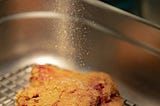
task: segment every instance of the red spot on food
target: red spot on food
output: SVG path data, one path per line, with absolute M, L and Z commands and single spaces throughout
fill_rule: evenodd
M 25 98 L 26 102 L 27 101 L 31 99 L 28 97 Z
M 68 93 L 75 93 L 76 91 L 76 89 L 73 90 Z
M 38 68 L 39 78 L 42 80 L 46 80 L 48 77 L 49 76 L 53 74 L 53 69 L 47 66 L 41 65 L 40 65 L 36 68 Z
M 39 94 L 35 94 L 35 96 L 34 94 L 32 98 L 36 98 L 39 97 Z
M 41 72 L 49 72 L 49 73 L 53 71 L 54 70 L 50 68 L 47 66 L 41 65 L 38 67 L 40 73 Z
M 104 87 L 105 86 L 101 83 L 97 84 L 99 85 L 94 86 L 94 89 L 101 91 Z

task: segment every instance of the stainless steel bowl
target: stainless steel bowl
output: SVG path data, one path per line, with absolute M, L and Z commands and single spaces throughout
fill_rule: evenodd
M 122 96 L 134 102 L 139 105 L 146 106 L 159 106 L 160 90 L 160 66 L 159 68 L 160 60 L 160 42 L 160 27 L 143 19 L 120 10 L 96 0 L 47 0 L 49 1 L 41 0 L 2 0 L 0 4 L 0 71 L 1 75 L 12 72 L 13 70 L 17 70 L 31 64 L 36 64 L 34 63 L 43 64 L 48 63 L 60 66 L 66 68 L 86 72 L 92 70 L 104 71 L 110 74 L 117 83 L 119 87 Z

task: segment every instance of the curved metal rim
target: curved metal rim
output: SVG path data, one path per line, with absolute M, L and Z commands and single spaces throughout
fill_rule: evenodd
M 63 14 L 50 11 L 34 11 L 30 12 L 27 12 L 19 13 L 8 16 L 1 18 L 0 19 L 0 24 L 5 23 L 5 22 L 19 19 L 31 19 L 38 18 L 51 19 L 58 18 L 56 19 L 61 19 L 77 21 L 84 23 L 97 30 L 101 31 L 105 33 L 109 33 L 111 36 L 121 40 L 125 41 L 134 45 L 138 47 L 142 48 L 147 51 L 150 52 L 155 55 L 159 57 L 160 57 L 160 50 L 156 48 L 154 48 L 146 44 L 140 42 L 123 34 L 118 32 L 111 28 L 103 26 L 97 23 L 90 21 L 92 20 L 88 20 L 84 18 L 82 18 L 74 17 L 66 15 Z
M 111 10 L 117 13 L 121 14 L 134 20 L 145 24 L 155 28 L 158 29 L 160 29 L 160 25 L 159 25 L 155 23 L 150 21 L 143 18 L 127 12 L 123 10 L 117 8 L 110 5 L 97 0 L 81 0 L 87 3 L 96 7 L 107 9 Z M 6 22 L 3 20 L 7 20 L 6 21 L 10 18 L 8 17 L 12 18 L 9 16 L 11 15 L 0 18 L 0 25 L 2 22 Z M 36 16 L 32 14 L 32 16 L 30 13 L 30 17 L 27 18 L 35 17 Z M 41 16 L 43 15 L 41 14 L 40 16 L 40 14 L 36 17 Z M 48 17 L 47 15 L 46 19 Z M 17 12 L 16 14 L 18 14 Z
M 155 23 L 140 17 L 133 14 L 127 12 L 123 10 L 117 8 L 110 5 L 97 0 L 83 0 L 83 1 L 92 5 L 97 6 L 101 8 L 108 9 L 112 10 L 118 13 L 126 16 L 133 19 L 133 20 L 138 21 L 145 24 L 153 27 L 157 29 L 160 29 L 160 25 L 159 25 Z

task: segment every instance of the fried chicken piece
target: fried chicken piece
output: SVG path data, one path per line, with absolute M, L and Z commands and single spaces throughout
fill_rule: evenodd
M 105 73 L 99 72 L 84 73 L 80 73 L 63 69 L 58 68 L 54 66 L 46 65 L 37 65 L 33 67 L 30 79 L 31 85 L 28 87 L 20 91 L 16 96 L 16 106 L 123 106 L 123 101 L 121 97 L 120 96 L 115 84 L 110 77 L 110 76 Z

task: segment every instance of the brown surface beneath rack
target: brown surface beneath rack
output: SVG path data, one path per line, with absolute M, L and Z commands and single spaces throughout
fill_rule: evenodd
M 10 73 L 5 74 L 2 76 L 0 76 L 0 83 L 1 81 L 0 86 L 0 106 L 13 106 L 15 101 L 15 94 L 21 89 L 28 85 L 29 83 L 28 78 L 29 80 L 30 73 L 33 66 L 34 65 L 29 65 L 21 69 L 14 71 Z M 126 106 L 137 106 L 137 105 L 125 99 L 124 103 L 125 105 Z

